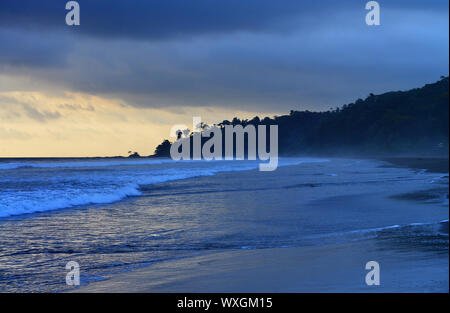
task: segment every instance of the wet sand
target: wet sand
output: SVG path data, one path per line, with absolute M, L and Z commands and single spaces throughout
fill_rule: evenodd
M 166 262 L 128 272 L 119 274 L 110 279 L 73 290 L 75 292 L 205 292 L 216 292 L 220 293 L 235 292 L 425 292 L 448 292 L 449 283 L 448 278 L 448 254 L 437 258 L 432 251 L 419 253 L 388 249 L 374 239 L 362 242 L 314 247 L 282 248 L 255 250 L 242 250 L 213 253 L 196 257 Z M 366 262 L 376 260 L 380 265 L 380 286 L 367 286 L 364 278 L 368 272 L 365 268 Z

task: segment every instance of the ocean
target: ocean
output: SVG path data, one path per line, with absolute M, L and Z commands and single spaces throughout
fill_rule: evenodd
M 228 250 L 249 250 L 342 244 L 373 239 L 388 241 L 390 249 L 404 249 L 428 253 L 427 258 L 448 258 L 448 174 L 429 173 L 423 170 L 405 169 L 390 167 L 381 161 L 327 158 L 280 158 L 278 170 L 271 172 L 258 172 L 259 161 L 176 161 L 162 159 L 85 158 L 81 159 L 0 159 L 0 292 L 56 292 L 71 289 L 65 282 L 67 261 L 75 261 L 80 264 L 82 285 L 108 279 L 119 273 L 168 261 Z

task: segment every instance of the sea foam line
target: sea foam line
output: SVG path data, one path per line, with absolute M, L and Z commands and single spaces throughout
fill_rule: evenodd
M 69 193 L 68 190 L 60 190 L 60 193 L 52 198 L 43 199 L 41 198 L 17 200 L 17 194 L 11 193 L 8 201 L 8 195 L 3 195 L 0 199 L 0 218 L 4 218 L 10 216 L 57 210 L 92 204 L 107 204 L 119 201 L 131 196 L 137 196 L 141 195 L 140 186 L 149 185 L 178 180 L 204 176 L 211 176 L 221 172 L 228 172 L 254 170 L 259 166 L 256 162 L 243 164 L 237 163 L 230 163 L 231 161 L 227 161 L 228 163 L 221 162 L 219 166 L 205 168 L 199 171 L 198 169 L 189 167 L 177 169 L 168 167 L 167 171 L 176 170 L 176 174 L 168 174 L 153 176 L 149 172 L 149 177 L 132 182 L 129 182 L 122 186 L 118 186 L 110 190 L 100 189 L 96 192 L 89 191 L 76 195 Z M 280 162 L 280 166 L 298 165 L 304 163 L 327 162 L 330 160 L 322 159 L 286 159 Z M 120 166 L 124 163 L 129 164 L 132 162 L 135 164 L 149 164 L 136 161 L 126 161 L 119 164 Z M 151 164 L 155 164 L 154 161 L 164 161 L 162 160 L 151 160 Z M 196 161 L 199 162 L 211 162 L 209 161 Z M 170 160 L 163 160 L 165 161 L 174 162 Z M 194 161 L 186 161 L 191 163 Z
M 176 162 L 169 159 L 165 160 L 160 159 L 158 160 L 128 160 L 94 161 L 96 160 L 88 161 L 60 162 L 56 162 L 52 163 L 48 162 L 20 162 L 0 163 L 0 170 L 8 170 L 24 168 L 72 168 L 95 167 L 106 167 L 110 166 L 133 165 L 155 165 L 172 162 Z

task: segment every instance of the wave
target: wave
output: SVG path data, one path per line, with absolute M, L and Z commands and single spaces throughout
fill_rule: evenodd
M 395 240 L 402 237 L 407 237 L 409 238 L 414 237 L 417 244 L 419 237 L 431 237 L 429 236 L 438 237 L 436 241 L 442 241 L 448 245 L 448 238 L 449 234 L 448 229 L 449 220 L 443 220 L 438 222 L 420 223 L 413 223 L 402 225 L 397 224 L 388 226 L 339 232 L 315 235 L 308 236 L 304 238 L 306 243 L 310 241 L 315 242 L 319 241 L 322 245 L 334 243 L 349 242 L 370 239 L 374 239 Z
M 23 193 L 20 189 L 3 192 L 0 199 L 0 218 L 25 214 L 63 209 L 92 204 L 107 204 L 116 202 L 131 196 L 140 196 L 144 190 L 140 187 L 166 182 L 203 176 L 211 176 L 221 172 L 228 172 L 252 170 L 257 169 L 259 163 L 255 161 L 230 163 L 231 161 L 220 161 L 216 163 L 208 161 L 179 161 L 175 163 L 182 162 L 189 166 L 183 167 L 157 168 L 148 171 L 141 169 L 134 170 L 130 173 L 115 172 L 116 168 L 112 169 L 110 173 L 98 174 L 81 178 L 74 184 L 64 186 L 67 174 L 56 174 L 55 190 L 43 184 L 45 189 L 37 189 L 31 192 Z M 76 162 L 32 164 L 33 167 L 51 168 L 60 167 L 110 166 L 133 165 L 161 164 L 175 161 L 169 160 L 119 160 L 115 161 L 90 161 Z M 329 161 L 324 159 L 286 159 L 279 163 L 279 166 L 297 165 L 304 163 L 324 162 Z M 200 162 L 204 165 L 209 162 L 210 166 L 196 167 L 190 167 Z M 16 164 L 16 166 L 31 165 L 28 163 Z M 77 177 L 76 171 L 70 176 Z
M 25 214 L 55 210 L 65 208 L 67 208 L 89 204 L 103 204 L 115 202 L 123 199 L 129 196 L 137 196 L 141 194 L 137 186 L 129 186 L 120 188 L 110 193 L 100 192 L 85 194 L 74 196 L 70 194 L 60 194 L 56 197 L 52 199 L 50 198 L 43 201 L 39 199 L 32 199 L 24 201 L 16 202 L 13 207 L 11 206 L 4 206 L 0 205 L 0 217 L 6 217 Z
M 23 162 L 16 162 L 0 163 L 0 170 L 11 170 L 25 168 L 75 168 L 98 167 L 127 166 L 152 165 L 157 165 L 169 163 L 187 163 L 191 164 L 209 162 L 231 162 L 229 161 L 219 161 L 191 160 L 187 160 L 175 161 L 171 159 L 117 159 L 115 160 L 100 160 L 78 161 L 64 162 L 60 161 L 50 162 L 37 161 Z M 279 162 L 279 166 L 296 165 L 303 163 L 325 162 L 329 160 L 323 159 L 305 158 L 301 160 L 291 160 L 287 159 L 279 159 L 284 161 L 284 164 Z
M 124 160 L 104 160 L 100 161 L 96 160 L 87 161 L 83 161 L 61 162 L 62 161 L 54 162 L 18 162 L 0 163 L 0 170 L 10 170 L 24 168 L 73 168 L 96 167 L 101 167 L 135 165 L 155 165 L 167 163 L 172 162 L 177 162 L 169 159 L 162 159 L 132 160 L 126 159 Z
M 98 187 L 98 190 L 85 190 L 81 189 L 59 190 L 52 193 L 48 192 L 46 198 L 38 197 L 28 197 L 28 199 L 17 199 L 17 195 L 13 193 L 9 193 L 10 202 L 7 195 L 4 195 L 2 201 L 0 201 L 0 218 L 4 218 L 10 216 L 26 214 L 64 209 L 79 206 L 94 204 L 107 204 L 116 202 L 132 196 L 140 196 L 142 193 L 139 186 L 153 184 L 177 180 L 189 178 L 196 176 L 203 176 L 214 175 L 210 172 L 204 172 L 200 174 L 187 173 L 176 175 L 163 175 L 142 179 L 137 183 L 130 183 L 123 186 L 114 186 L 107 188 Z

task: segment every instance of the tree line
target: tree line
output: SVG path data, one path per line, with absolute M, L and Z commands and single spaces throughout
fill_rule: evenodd
M 235 116 L 231 121 L 225 120 L 216 125 L 223 131 L 225 125 L 268 125 L 278 125 L 278 132 L 279 154 L 283 156 L 306 155 L 374 155 L 397 154 L 448 155 L 449 121 L 449 77 L 443 77 L 437 82 L 407 91 L 393 91 L 378 95 L 371 94 L 365 99 L 360 99 L 337 108 L 319 112 L 307 111 L 292 111 L 287 115 L 261 118 L 257 117 L 243 120 Z M 154 157 L 169 157 L 171 144 L 170 140 L 165 140 L 155 148 Z

